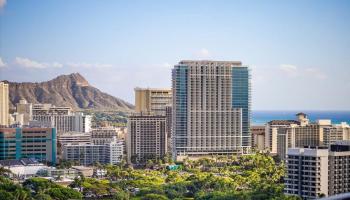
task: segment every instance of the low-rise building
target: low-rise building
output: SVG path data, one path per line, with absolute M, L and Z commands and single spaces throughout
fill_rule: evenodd
M 69 161 L 76 161 L 85 166 L 91 165 L 95 163 L 108 164 L 117 164 L 122 161 L 123 157 L 123 152 L 124 146 L 123 141 L 115 139 L 112 142 L 104 144 L 82 143 L 73 143 L 62 146 L 63 152 L 63 159 Z
M 41 172 L 42 171 L 47 169 L 48 167 L 42 163 L 38 162 L 36 159 L 30 158 L 21 158 L 23 159 L 5 160 L 0 160 L 0 166 L 10 170 L 12 172 L 12 176 L 13 176 L 17 179 L 24 179 L 35 176 Z

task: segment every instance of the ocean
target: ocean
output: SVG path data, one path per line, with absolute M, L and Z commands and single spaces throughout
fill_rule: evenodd
M 292 119 L 296 119 L 296 114 L 300 112 L 300 111 L 252 111 L 252 125 L 262 125 L 272 120 Z M 302 111 L 303 113 L 307 114 L 307 115 L 311 122 L 315 121 L 319 119 L 331 119 L 333 125 L 334 124 L 338 124 L 342 122 L 346 122 L 350 124 L 350 111 Z

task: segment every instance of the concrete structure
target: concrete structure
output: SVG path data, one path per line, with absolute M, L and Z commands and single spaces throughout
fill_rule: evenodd
M 32 108 L 32 114 L 35 115 L 69 115 L 73 112 L 72 108 L 68 107 L 57 107 L 51 104 L 34 104 Z
M 285 178 L 285 193 L 289 194 L 298 195 L 305 199 L 315 199 L 322 196 L 334 195 L 343 193 L 350 192 L 350 141 L 338 141 L 330 145 L 329 149 L 319 148 L 297 148 L 288 149 L 286 164 L 287 168 L 287 174 Z
M 0 83 L 0 127 L 3 126 L 8 126 L 9 124 L 9 86 L 7 83 L 1 82 Z
M 73 112 L 70 107 L 56 107 L 49 104 L 34 104 L 33 109 L 33 120 L 39 121 L 45 123 L 51 124 L 51 126 L 56 128 L 59 134 L 60 133 L 73 131 L 80 132 L 90 132 L 91 128 L 91 116 L 82 114 L 81 112 Z
M 135 112 L 138 113 L 151 113 L 157 115 L 165 115 L 166 113 L 165 107 L 168 105 L 171 105 L 172 101 L 172 90 L 170 89 L 166 89 L 146 88 L 135 88 Z
M 91 135 L 90 133 L 76 132 L 66 132 L 59 135 L 58 136 L 58 143 L 63 146 L 67 144 L 71 144 L 86 143 L 91 143 Z
M 113 127 L 97 127 L 99 128 L 95 128 L 91 129 L 91 135 L 92 143 L 102 145 L 108 143 L 110 143 L 115 137 L 119 138 L 118 136 L 117 129 Z
M 91 165 L 97 162 L 103 164 L 117 164 L 122 161 L 124 145 L 122 141 L 118 140 L 115 138 L 112 142 L 101 145 L 94 144 L 90 143 L 68 144 L 62 146 L 63 152 L 63 159 L 70 161 L 76 161 L 85 166 Z
M 38 160 L 38 161 L 47 162 L 54 164 L 56 163 L 57 143 L 56 128 L 0 128 L 0 160 L 16 159 L 27 158 L 34 158 Z
M 32 104 L 27 102 L 25 99 L 21 99 L 16 105 L 16 112 L 23 115 L 23 121 L 22 125 L 29 125 L 29 123 L 32 119 Z
M 66 132 L 58 135 L 57 139 L 58 141 L 58 151 L 57 149 L 59 159 L 63 159 L 63 146 L 70 144 L 90 143 L 91 143 L 91 135 L 90 133 L 76 132 Z
M 328 186 L 329 188 L 328 195 L 333 195 L 350 192 L 350 140 L 346 140 L 348 141 L 337 141 L 330 145 L 329 160 L 329 165 L 330 165 Z
M 20 127 L 24 124 L 24 114 L 20 114 L 16 112 L 10 115 L 10 123 L 8 123 L 12 126 L 14 125 Z
M 328 159 L 329 154 L 328 149 L 308 149 L 300 148 L 298 149 L 288 149 L 287 166 L 287 174 L 285 178 L 285 192 L 288 194 L 297 195 L 305 199 L 314 199 L 320 197 L 324 195 L 328 196 L 328 174 L 329 170 Z
M 268 122 L 265 127 L 265 148 L 272 154 L 277 154 L 277 142 L 278 132 L 279 128 L 283 128 L 291 126 L 293 124 L 299 125 L 300 123 L 299 121 L 293 120 L 273 120 L 269 122 Z
M 166 143 L 167 145 L 166 124 L 166 117 L 162 116 L 148 115 L 136 114 L 128 117 L 128 123 L 127 146 L 127 158 L 129 163 L 142 163 L 149 159 L 153 159 L 162 158 L 166 154 L 167 150 Z
M 0 160 L 0 166 L 10 170 L 15 178 L 23 180 L 27 178 L 35 176 L 41 172 L 49 168 L 45 165 L 43 163 L 39 163 L 36 159 L 28 158 L 21 158 L 23 159 L 13 160 Z
M 173 140 L 172 123 L 172 107 L 171 105 L 167 106 L 166 105 L 165 111 L 166 109 L 166 122 L 167 128 L 166 132 L 167 136 L 167 150 L 168 152 L 172 152 L 173 142 L 172 138 Z
M 347 123 L 343 122 L 344 123 L 334 125 L 332 126 L 324 127 L 323 130 L 323 141 L 324 145 L 328 146 L 331 144 L 335 143 L 336 141 L 343 140 L 350 140 L 350 127 Z
M 218 154 L 240 154 L 248 152 L 251 146 L 250 119 L 250 73 L 247 66 L 242 66 L 241 62 L 229 61 L 201 61 L 189 60 L 180 62 L 173 67 L 172 74 L 173 106 L 173 128 L 174 142 L 173 155 L 177 155 L 177 159 L 188 156 L 196 156 Z
M 277 153 L 280 158 L 283 159 L 285 158 L 288 148 L 301 148 L 307 146 L 315 147 L 318 146 L 326 146 L 324 142 L 324 129 L 332 126 L 330 120 L 319 120 L 315 123 L 303 122 L 302 121 L 300 125 L 292 124 L 288 127 L 279 128 L 278 133 L 278 138 Z
M 252 148 L 254 148 L 259 151 L 264 151 L 265 149 L 265 126 L 251 126 L 251 134 L 252 132 L 251 140 Z

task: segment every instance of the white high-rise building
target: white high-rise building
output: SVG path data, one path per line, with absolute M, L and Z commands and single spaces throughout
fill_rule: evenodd
M 92 119 L 90 115 L 85 115 L 80 112 L 73 112 L 70 107 L 56 107 L 49 104 L 35 104 L 33 107 L 33 120 L 41 122 L 45 124 L 51 124 L 51 126 L 56 128 L 58 133 L 68 132 L 72 131 L 79 132 L 90 132 L 91 128 L 91 119 Z
M 121 162 L 123 158 L 124 145 L 123 141 L 114 138 L 112 142 L 104 144 L 82 143 L 75 143 L 67 144 L 62 147 L 63 151 L 63 159 L 69 161 L 76 161 L 80 164 L 86 166 L 91 165 L 97 162 L 101 164 L 117 164 Z
M 21 99 L 16 105 L 16 112 L 23 115 L 23 124 L 21 125 L 29 125 L 29 123 L 32 119 L 32 103 L 28 103 L 25 99 Z
M 173 153 L 179 160 L 187 156 L 196 156 L 218 154 L 239 154 L 247 152 L 251 148 L 250 117 L 250 73 L 248 67 L 241 64 L 241 62 L 227 61 L 188 60 L 179 62 L 179 64 L 174 66 L 172 73 L 173 113 Z

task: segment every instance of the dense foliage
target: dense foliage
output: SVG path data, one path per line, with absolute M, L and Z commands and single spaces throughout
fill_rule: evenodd
M 83 195 L 86 197 L 103 199 L 104 198 L 124 200 L 131 199 L 140 200 L 193 199 L 204 200 L 235 199 L 250 200 L 280 199 L 291 200 L 300 198 L 293 196 L 287 196 L 283 194 L 283 189 L 282 178 L 285 172 L 283 164 L 276 164 L 272 157 L 266 154 L 257 153 L 253 155 L 247 155 L 239 157 L 221 157 L 203 158 L 196 161 L 185 159 L 180 170 L 167 170 L 164 165 L 149 163 L 146 169 L 134 169 L 130 168 L 125 165 L 115 166 L 110 165 L 98 167 L 106 169 L 107 173 L 106 177 L 101 179 L 80 177 L 75 179 L 67 188 L 42 178 L 34 178 L 26 180 L 22 185 L 15 184 L 7 179 L 2 177 L 0 186 L 1 195 L 0 199 L 18 199 L 15 195 L 27 196 L 21 199 L 62 199 L 66 198 L 75 199 L 81 199 Z

